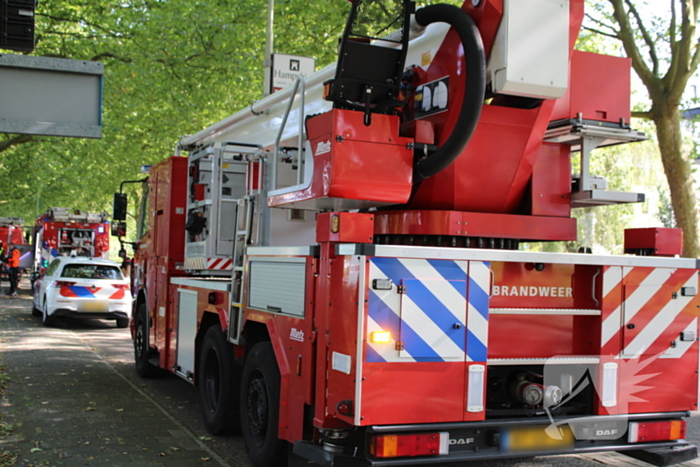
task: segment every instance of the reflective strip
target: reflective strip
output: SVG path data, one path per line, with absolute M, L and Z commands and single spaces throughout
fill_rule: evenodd
M 622 303 L 620 303 L 613 312 L 604 321 L 602 327 L 602 346 L 608 343 L 608 341 L 620 331 L 622 326 L 627 323 L 622 323 Z M 653 295 L 654 289 L 650 287 L 639 287 L 625 302 L 626 312 L 630 317 L 637 313 L 641 308 Z M 656 268 L 646 278 L 639 283 L 640 286 L 650 286 L 665 282 L 670 276 L 673 271 L 669 269 L 664 269 Z M 623 268 L 623 276 L 627 276 L 633 268 Z M 604 280 L 609 278 L 607 271 Z M 618 268 L 610 268 L 611 270 Z
M 488 331 L 489 299 L 489 289 L 491 279 L 490 266 L 489 262 L 481 262 L 473 261 L 469 263 L 469 289 L 467 323 L 467 361 L 483 362 L 487 361 Z
M 206 269 L 213 270 L 228 270 L 232 269 L 232 265 L 233 263 L 231 259 L 219 258 L 207 258 L 206 263 Z
M 488 338 L 488 290 L 491 275 L 488 262 L 389 258 L 371 258 L 369 272 L 369 298 L 366 343 L 367 341 L 366 362 L 457 361 L 485 361 Z M 371 332 L 391 332 L 391 341 L 386 343 L 373 343 L 368 339 Z M 370 288 L 374 279 L 391 279 L 392 290 L 375 290 Z M 466 276 L 468 264 L 470 268 L 470 276 Z M 398 286 L 406 289 L 399 294 Z
M 689 297 L 679 296 L 678 298 L 671 300 L 660 310 L 653 317 L 623 351 L 624 356 L 638 357 L 643 354 L 661 335 L 668 327 L 672 325 L 678 316 L 689 303 L 693 297 Z M 696 274 L 692 274 L 690 278 L 685 283 L 682 287 L 697 287 L 698 278 Z

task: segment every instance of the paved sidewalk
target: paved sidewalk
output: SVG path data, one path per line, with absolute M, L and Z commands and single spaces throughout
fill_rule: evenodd
M 131 381 L 117 371 L 110 362 L 90 346 L 90 340 L 70 327 L 44 328 L 40 319 L 32 316 L 29 283 L 25 279 L 20 285 L 22 296 L 15 298 L 0 295 L 0 363 L 11 379 L 0 401 L 0 412 L 5 423 L 15 425 L 8 436 L 3 437 L 0 425 L 0 465 L 4 465 L 4 451 L 17 456 L 16 467 L 61 466 L 149 467 L 210 466 L 238 467 L 248 465 L 247 459 L 227 458 L 231 465 L 206 445 L 207 437 L 199 438 L 174 418 L 139 386 L 138 380 Z M 505 465 L 521 467 L 553 466 L 560 467 L 593 466 L 642 467 L 650 465 L 615 453 L 598 453 L 520 460 L 477 462 L 477 466 L 501 467 Z M 124 339 L 124 330 L 104 328 L 93 334 L 109 343 L 111 349 L 130 353 L 130 342 Z M 689 423 L 689 440 L 698 442 L 698 414 Z M 678 465 L 686 467 L 700 467 L 700 459 Z
M 85 345 L 78 335 L 67 329 L 44 328 L 39 319 L 31 316 L 31 298 L 25 295 L 15 298 L 0 297 L 0 363 L 4 366 L 11 380 L 6 389 L 0 406 L 5 422 L 16 425 L 8 437 L 0 440 L 0 452 L 8 451 L 18 455 L 16 465 L 28 467 L 49 466 L 166 466 L 170 467 L 203 465 L 216 466 L 229 465 L 135 385 L 122 376 L 94 350 Z

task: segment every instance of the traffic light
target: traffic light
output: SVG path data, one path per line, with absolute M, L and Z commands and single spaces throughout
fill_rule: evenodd
M 5 49 L 29 52 L 33 51 L 35 43 L 35 9 L 38 2 L 35 0 L 0 0 L 0 49 Z

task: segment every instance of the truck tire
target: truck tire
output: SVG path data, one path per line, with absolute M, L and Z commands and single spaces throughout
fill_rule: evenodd
M 287 463 L 287 453 L 288 443 L 278 438 L 279 405 L 280 397 L 280 374 L 271 342 L 261 342 L 254 345 L 244 364 L 243 371 L 240 402 L 241 422 L 241 429 L 245 446 L 250 460 L 254 467 L 284 467 Z
M 210 434 L 240 434 L 240 416 L 237 403 L 240 394 L 241 368 L 234 360 L 232 346 L 227 342 L 226 337 L 219 324 L 208 327 L 203 340 L 197 372 L 197 381 L 205 426 Z
M 152 365 L 149 361 L 150 352 L 149 343 L 149 332 L 147 324 L 147 309 L 145 304 L 141 304 L 138 309 L 135 321 L 134 343 L 135 368 L 138 375 L 143 378 L 152 378 L 158 376 L 159 372 L 159 368 Z

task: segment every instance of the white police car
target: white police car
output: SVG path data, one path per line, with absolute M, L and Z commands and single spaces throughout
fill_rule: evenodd
M 51 326 L 56 317 L 63 316 L 94 319 L 115 319 L 117 327 L 124 328 L 128 326 L 131 313 L 132 299 L 129 282 L 125 279 L 117 263 L 110 260 L 82 257 L 58 257 L 51 262 L 43 274 L 34 282 L 32 315 L 42 316 L 44 325 Z

